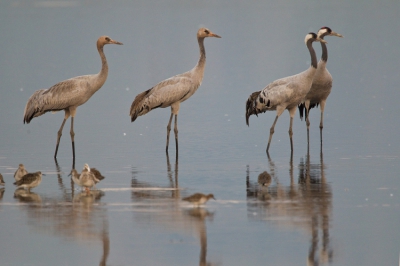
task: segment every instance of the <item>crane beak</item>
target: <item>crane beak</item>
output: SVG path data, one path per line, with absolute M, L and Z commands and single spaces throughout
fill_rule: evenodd
M 123 45 L 123 43 L 113 40 L 111 40 L 110 43 L 112 44 Z
M 335 36 L 343 38 L 343 35 L 340 34 L 333 31 L 330 33 L 330 36 Z
M 209 36 L 211 37 L 222 38 L 220 36 L 211 32 L 210 32 Z

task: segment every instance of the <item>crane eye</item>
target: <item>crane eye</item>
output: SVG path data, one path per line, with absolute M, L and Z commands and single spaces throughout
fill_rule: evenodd
M 110 38 L 108 37 L 104 38 L 107 40 L 105 41 L 110 41 Z
M 205 33 L 207 34 L 211 33 L 207 30 L 205 30 Z

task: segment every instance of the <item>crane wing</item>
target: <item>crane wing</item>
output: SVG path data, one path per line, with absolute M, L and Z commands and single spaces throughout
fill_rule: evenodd
M 54 85 L 48 89 L 42 89 L 35 91 L 33 95 L 29 98 L 25 107 L 24 116 L 24 122 L 28 123 L 35 117 L 42 115 L 47 112 L 52 111 L 59 111 L 74 105 L 78 106 L 86 102 L 89 97 L 83 97 L 88 87 L 90 87 L 88 80 L 90 76 L 80 76 L 60 82 Z
M 160 107 L 165 108 L 176 102 L 181 102 L 187 99 L 191 95 L 192 95 L 197 88 L 193 81 L 188 77 L 179 75 L 168 79 L 161 82 L 152 88 L 137 95 L 132 103 L 130 111 L 131 121 L 135 121 L 137 117 L 145 114 L 152 110 Z
M 278 105 L 283 105 L 284 107 L 285 103 L 289 103 L 295 89 L 294 87 L 296 84 L 292 82 L 292 80 L 289 76 L 288 78 L 280 79 L 273 82 L 266 86 L 261 92 L 258 97 L 256 101 L 257 107 L 257 113 L 261 112 L 265 112 L 267 110 L 275 110 Z

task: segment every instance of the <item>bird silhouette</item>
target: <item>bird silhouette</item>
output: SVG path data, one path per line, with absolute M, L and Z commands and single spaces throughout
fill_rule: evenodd
M 139 94 L 135 98 L 130 109 L 131 122 L 134 122 L 138 116 L 144 115 L 152 110 L 160 107 L 162 108 L 171 107 L 171 113 L 167 129 L 166 153 L 168 153 L 169 139 L 171 127 L 171 123 L 174 115 L 175 115 L 174 133 L 175 135 L 176 149 L 178 152 L 178 136 L 177 117 L 179 112 L 180 104 L 194 94 L 201 84 L 203 78 L 206 59 L 204 44 L 204 39 L 207 37 L 215 37 L 220 38 L 220 36 L 205 28 L 200 28 L 197 33 L 197 38 L 200 50 L 200 57 L 198 63 L 192 70 L 169 78 L 159 83 L 150 89 Z
M 88 101 L 92 95 L 102 87 L 106 80 L 108 75 L 108 64 L 103 49 L 104 45 L 109 44 L 115 44 L 122 45 L 122 43 L 116 41 L 107 36 L 101 36 L 97 41 L 97 49 L 101 58 L 102 68 L 98 74 L 80 76 L 59 82 L 48 89 L 42 89 L 38 90 L 29 98 L 25 107 L 24 116 L 24 123 L 28 123 L 35 117 L 41 116 L 47 112 L 52 111 L 52 112 L 64 110 L 65 114 L 62 124 L 58 132 L 56 148 L 54 157 L 56 159 L 60 140 L 65 122 L 71 115 L 71 127 L 70 132 L 72 145 L 73 157 L 75 158 L 74 132 L 73 127 L 77 107 Z

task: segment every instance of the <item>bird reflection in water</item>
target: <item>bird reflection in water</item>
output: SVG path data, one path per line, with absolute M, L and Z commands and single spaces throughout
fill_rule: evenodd
M 101 191 L 93 190 L 88 193 L 75 193 L 68 185 L 63 183 L 63 172 L 60 166 L 56 162 L 56 167 L 58 179 L 59 187 L 61 194 L 47 194 L 45 197 L 35 193 L 29 192 L 23 189 L 17 189 L 13 196 L 22 203 L 27 203 L 20 206 L 22 210 L 26 212 L 27 216 L 25 220 L 30 228 L 36 232 L 58 236 L 59 238 L 64 239 L 71 240 L 78 244 L 90 242 L 100 244 L 102 249 L 99 265 L 106 265 L 110 250 L 109 227 L 107 208 L 100 204 L 101 198 L 106 195 Z
M 3 187 L 1 188 L 0 189 L 0 200 L 2 200 L 5 190 L 5 188 Z
M 131 188 L 133 188 L 131 196 L 132 201 L 142 201 L 150 199 L 164 199 L 180 200 L 180 190 L 178 180 L 178 157 L 176 157 L 175 165 L 174 170 L 172 170 L 170 162 L 168 153 L 166 153 L 167 167 L 167 172 L 168 180 L 169 184 L 167 186 L 163 185 L 159 185 L 153 184 L 149 182 L 139 181 L 136 176 L 139 172 L 134 169 L 132 171 Z
M 41 196 L 36 193 L 25 190 L 26 189 L 17 188 L 14 193 L 14 198 L 18 199 L 20 203 L 41 203 L 42 201 Z
M 195 235 L 199 237 L 200 243 L 200 252 L 199 265 L 204 266 L 217 264 L 207 262 L 207 242 L 206 219 L 213 219 L 214 213 L 210 212 L 204 208 L 198 208 L 186 207 L 182 204 L 178 179 L 178 159 L 176 156 L 175 167 L 171 167 L 168 153 L 166 153 L 168 185 L 160 185 L 148 182 L 140 181 L 138 177 L 140 173 L 136 169 L 132 169 L 132 179 L 131 184 L 132 190 L 131 199 L 133 203 L 136 203 L 134 209 L 134 217 L 136 226 L 152 224 L 170 232 L 187 235 Z
M 325 176 L 322 149 L 320 155 L 320 162 L 315 164 L 310 163 L 309 147 L 304 160 L 302 157 L 299 165 L 299 177 L 297 185 L 294 180 L 293 165 L 293 157 L 290 158 L 289 167 L 290 184 L 285 186 L 279 182 L 276 168 L 272 160 L 269 157 L 269 165 L 271 176 L 275 184 L 271 185 L 266 189 L 261 184 L 250 181 L 250 167 L 247 165 L 246 178 L 247 206 L 249 219 L 274 223 L 279 222 L 279 226 L 304 230 L 309 233 L 311 237 L 309 253 L 307 257 L 308 265 L 316 265 L 325 264 L 332 261 L 333 251 L 330 245 L 329 233 L 332 210 L 332 191 L 330 186 L 326 180 Z M 319 241 L 319 235 L 322 231 L 322 245 Z
M 5 185 L 5 182 L 3 178 L 3 176 L 0 172 L 0 185 L 3 186 Z

